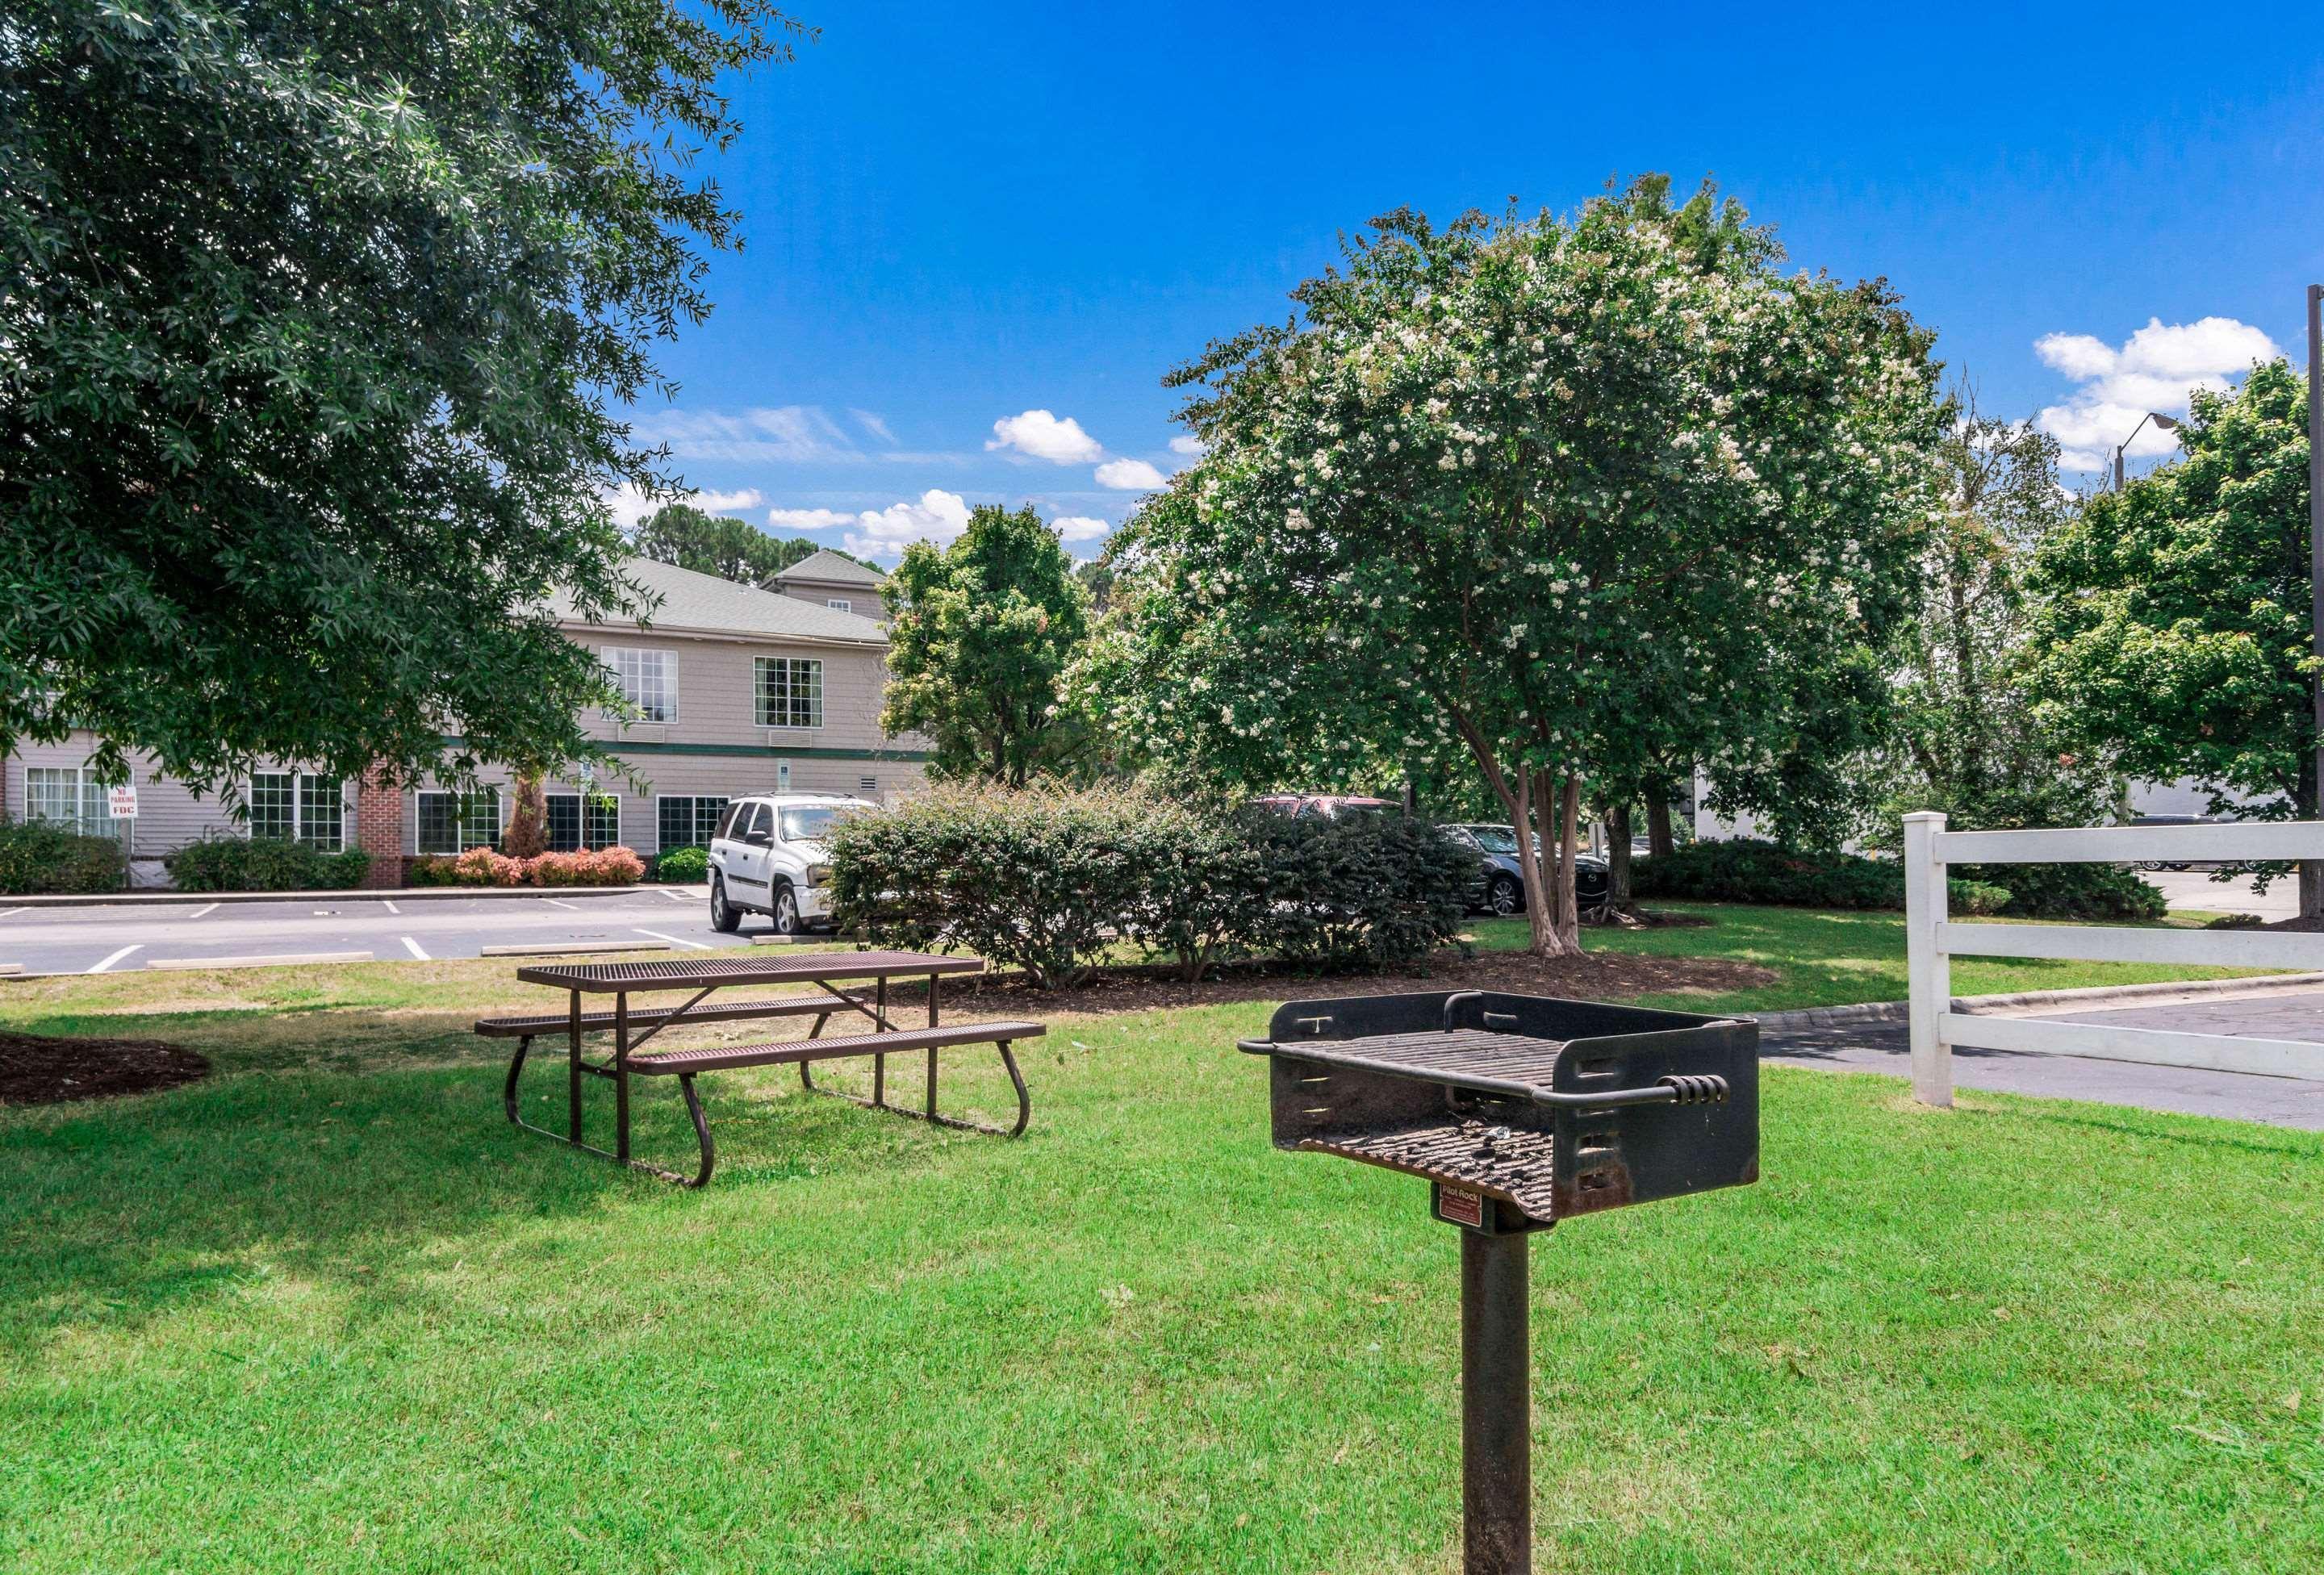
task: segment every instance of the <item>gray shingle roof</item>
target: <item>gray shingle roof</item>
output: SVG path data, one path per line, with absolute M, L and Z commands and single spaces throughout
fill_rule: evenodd
M 650 618 L 653 627 L 762 637 L 785 637 L 854 641 L 885 646 L 886 631 L 872 619 L 814 604 L 783 594 L 739 584 L 642 557 L 632 557 L 624 566 L 628 576 L 661 598 Z M 569 599 L 561 593 L 550 600 L 552 608 L 565 622 L 577 622 Z
M 878 571 L 826 549 L 818 550 L 777 575 L 777 581 L 798 579 L 878 586 L 884 583 L 886 576 Z

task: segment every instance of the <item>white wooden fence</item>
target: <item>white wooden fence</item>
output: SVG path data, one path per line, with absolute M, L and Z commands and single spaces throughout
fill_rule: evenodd
M 2324 1044 L 1961 1014 L 1951 1009 L 1951 954 L 2220 965 L 2254 969 L 2324 970 L 2324 934 L 2044 925 L 1954 924 L 1948 919 L 1947 871 L 1949 864 L 2284 861 L 2324 857 L 2324 821 L 2052 830 L 1951 832 L 1942 814 L 1923 812 L 1904 816 L 1912 1073 L 1915 1096 L 1925 1104 L 1952 1104 L 1951 1050 L 1955 1045 L 2290 1077 L 2324 1078 Z

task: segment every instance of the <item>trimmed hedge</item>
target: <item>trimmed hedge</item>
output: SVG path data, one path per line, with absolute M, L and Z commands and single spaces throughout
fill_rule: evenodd
M 1667 853 L 1637 859 L 1632 864 L 1633 892 L 1637 897 L 1848 909 L 1902 909 L 1904 905 L 1904 873 L 1897 864 L 1846 853 L 1794 851 L 1762 840 L 1738 839 L 1728 841 L 1697 841 Z M 1958 878 L 1948 883 L 1952 912 L 1978 916 L 2004 912 L 2014 893 L 1998 884 Z
M 163 862 L 176 889 L 190 892 L 269 891 L 349 889 L 360 885 L 369 869 L 370 856 L 359 848 L 328 854 L 298 843 L 281 839 L 218 836 L 190 843 L 164 856 Z
M 541 853 L 527 859 L 513 858 L 484 847 L 472 848 L 456 856 L 430 855 L 413 860 L 407 871 L 410 883 L 421 886 L 532 887 L 587 887 L 632 885 L 642 878 L 645 864 L 631 849 L 616 846 L 604 849 Z
M 0 824 L 0 893 L 16 895 L 93 893 L 121 889 L 126 882 L 126 858 L 121 843 L 115 838 L 88 836 L 40 820 Z
M 709 869 L 707 850 L 701 847 L 685 847 L 670 850 L 659 855 L 655 861 L 655 879 L 660 881 L 687 884 L 697 884 L 707 880 Z
M 2006 916 L 2070 919 L 2153 920 L 2165 916 L 2169 900 L 2160 889 L 2128 868 L 2109 864 L 1956 865 L 1951 871 L 1963 880 L 1989 880 L 2007 886 L 2011 898 L 1997 911 Z
M 1420 823 L 1375 816 L 1297 821 L 1260 813 L 1218 816 L 1120 786 L 1079 790 L 946 786 L 892 810 L 846 818 L 832 836 L 833 899 L 841 924 L 888 946 L 958 946 L 1021 970 L 1041 989 L 1067 988 L 1085 979 L 1116 936 L 1176 962 L 1181 976 L 1195 980 L 1225 957 L 1273 953 L 1311 968 L 1373 969 L 1416 963 L 1458 931 L 1474 856 Z

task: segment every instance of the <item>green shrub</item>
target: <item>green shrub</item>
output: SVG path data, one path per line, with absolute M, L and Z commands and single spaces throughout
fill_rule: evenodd
M 2012 899 L 1997 911 L 2006 916 L 2063 919 L 2153 920 L 2163 917 L 2169 904 L 2162 890 L 2120 865 L 2093 863 L 1954 866 L 1950 872 L 1969 880 L 1990 880 L 2007 886 Z
M 120 889 L 126 882 L 126 860 L 122 843 L 115 838 L 87 836 L 39 820 L 14 824 L 0 824 L 0 893 L 14 895 L 90 893 Z
M 1851 909 L 1901 909 L 1904 904 L 1903 873 L 1896 864 L 1845 853 L 1800 852 L 1762 841 L 1740 839 L 1729 841 L 1697 841 L 1669 852 L 1636 860 L 1632 866 L 1633 891 L 1638 897 Z
M 1425 823 L 1396 815 L 1352 815 L 1336 818 L 1295 818 L 1255 811 L 1240 819 L 1241 834 L 1258 853 L 1259 886 L 1251 893 L 1260 944 L 1296 965 L 1323 970 L 1373 971 L 1417 964 L 1458 933 L 1464 918 L 1466 889 L 1475 872 L 1476 858 Z
M 1130 788 L 1010 790 L 966 786 L 943 788 L 890 812 L 847 820 L 832 838 L 834 905 L 842 925 L 896 947 L 960 946 L 1022 971 L 1041 988 L 1065 988 L 1084 979 L 1115 936 L 1175 959 L 1181 977 L 1197 980 L 1225 957 L 1274 953 L 1304 968 L 1373 969 L 1415 963 L 1458 931 L 1474 858 L 1424 824 L 1379 815 L 1305 821 L 1259 813 L 1220 817 Z
M 348 889 L 360 885 L 369 869 L 370 856 L 359 848 L 329 854 L 297 843 L 281 839 L 216 836 L 191 843 L 164 856 L 163 862 L 176 889 L 191 892 L 273 891 Z
M 426 855 L 411 861 L 406 870 L 407 883 L 415 886 L 521 887 L 605 887 L 634 884 L 644 876 L 645 862 L 630 849 L 617 845 L 604 849 L 543 852 L 526 859 L 512 858 L 489 847 L 474 847 L 457 855 Z
M 1952 879 L 1948 881 L 1949 911 L 1955 915 L 1987 916 L 2006 912 L 2014 894 L 2006 888 L 1975 880 Z
M 656 879 L 663 882 L 694 884 L 705 882 L 708 877 L 708 854 L 706 849 L 700 847 L 683 847 L 666 851 L 656 857 L 654 867 Z

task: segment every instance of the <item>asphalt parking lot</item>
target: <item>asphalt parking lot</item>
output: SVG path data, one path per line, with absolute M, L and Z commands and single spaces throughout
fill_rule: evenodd
M 752 915 L 738 935 L 722 935 L 709 927 L 706 888 L 669 887 L 604 896 L 433 897 L 372 898 L 336 894 L 297 901 L 222 901 L 198 896 L 163 903 L 76 907 L 9 906 L 0 898 L 0 965 L 18 964 L 24 973 L 119 972 L 174 961 L 265 960 L 344 953 L 348 960 L 429 960 L 478 957 L 484 946 L 642 943 L 685 950 L 747 945 L 768 921 Z

